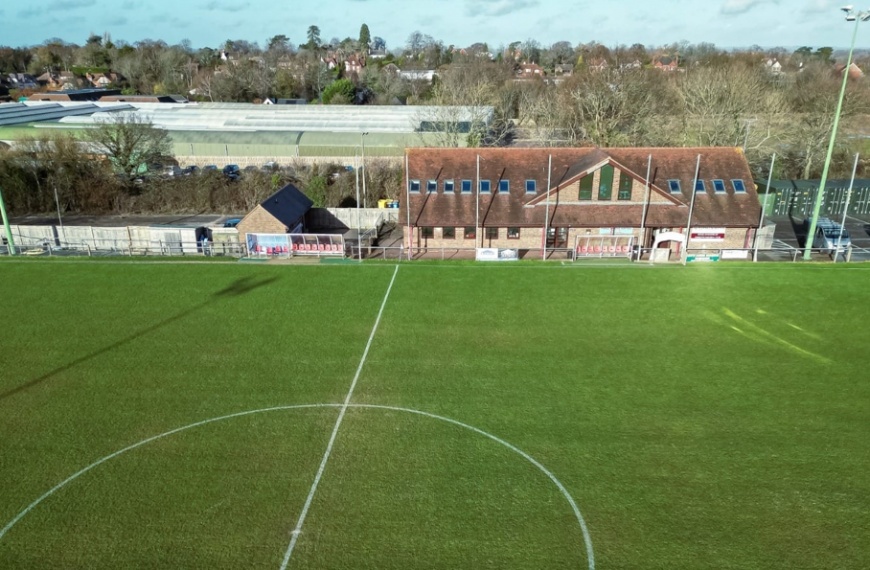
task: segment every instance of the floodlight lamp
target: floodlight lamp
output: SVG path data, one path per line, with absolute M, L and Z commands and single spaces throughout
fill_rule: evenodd
M 853 9 L 853 5 L 842 6 L 841 10 L 847 13 L 851 12 Z
M 855 21 L 857 19 L 855 15 L 851 13 L 846 16 L 845 20 L 849 22 Z
M 862 22 L 864 22 L 870 20 L 870 12 L 863 12 L 860 14 L 860 18 Z

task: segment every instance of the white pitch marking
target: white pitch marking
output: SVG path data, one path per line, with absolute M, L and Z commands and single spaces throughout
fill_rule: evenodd
M 338 404 L 302 404 L 304 405 L 281 406 L 256 410 L 241 412 L 204 420 L 185 426 L 180 427 L 151 437 L 128 446 L 102 458 L 74 473 L 35 500 L 11 520 L 0 531 L 0 539 L 29 512 L 39 504 L 61 488 L 99 465 L 131 450 L 160 439 L 186 430 L 219 421 L 264 412 L 289 409 L 328 407 L 334 407 Z
M 381 409 L 406 412 L 444 421 L 469 430 L 484 436 L 504 446 L 518 454 L 530 462 L 542 472 L 554 483 L 570 505 L 580 526 L 587 554 L 588 570 L 594 570 L 595 566 L 591 537 L 584 519 L 576 503 L 573 498 L 561 482 L 545 466 L 523 451 L 512 444 L 494 435 L 475 427 L 453 419 L 418 410 L 384 405 L 364 404 L 354 404 L 350 407 Z
M 0 532 L 0 539 L 29 512 L 50 496 L 74 480 L 100 465 L 129 451 L 165 437 L 207 424 L 249 415 L 270 412 L 314 408 L 342 408 L 344 404 L 330 403 L 278 406 L 235 413 L 189 424 L 146 439 L 115 452 L 96 461 L 67 478 L 34 501 L 9 522 Z M 594 557 L 591 538 L 583 518 L 573 498 L 561 482 L 539 462 L 515 446 L 498 437 L 473 426 L 442 416 L 414 409 L 372 404 L 350 404 L 346 407 L 388 410 L 410 413 L 447 422 L 482 435 L 506 447 L 529 461 L 555 484 L 570 505 L 580 526 L 587 553 L 588 569 L 594 570 Z M 292 533 L 298 533 L 295 529 Z
M 341 408 L 314 480 L 299 516 L 290 541 L 280 566 L 280 570 L 286 570 L 296 545 L 309 509 L 330 456 L 340 427 L 347 409 L 349 405 L 379 324 L 390 293 L 399 269 L 397 264 L 393 275 L 385 294 L 359 364 L 348 392 Z

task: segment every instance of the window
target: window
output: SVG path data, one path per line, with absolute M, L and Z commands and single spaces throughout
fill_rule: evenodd
M 723 180 L 719 179 L 715 179 L 711 182 L 713 182 L 714 190 L 717 193 L 724 193 L 725 191 L 725 185 Z
M 631 200 L 633 179 L 628 175 L 620 171 L 618 196 L 618 200 Z
M 593 177 L 591 174 L 584 177 L 580 180 L 579 189 L 579 200 L 592 200 L 592 195 Z
M 443 189 L 445 193 L 454 193 L 454 182 L 451 178 L 450 180 L 445 180 L 443 184 Z
M 443 227 L 442 230 L 442 238 L 445 239 L 455 239 L 455 227 Z
M 491 187 L 490 180 L 480 180 L 479 185 L 479 192 L 482 193 L 490 193 L 491 191 Z
M 731 181 L 735 192 L 737 192 L 742 193 L 746 191 L 745 186 L 743 180 L 739 179 L 734 179 Z
M 678 180 L 668 180 L 668 184 L 670 193 L 675 194 L 681 193 L 680 181 Z
M 464 230 L 464 239 L 475 239 L 476 237 L 476 227 L 465 227 Z
M 409 183 L 409 191 L 412 193 L 419 193 L 420 191 L 420 181 L 418 180 L 410 180 Z
M 695 192 L 705 192 L 706 190 L 705 184 L 703 180 L 699 179 L 695 181 Z
M 485 235 L 486 239 L 498 239 L 499 235 L 499 228 L 495 227 L 486 227 L 485 230 Z
M 425 239 L 429 239 L 434 238 L 434 228 L 432 227 L 421 227 L 421 237 Z
M 499 193 L 508 193 L 509 191 L 509 180 L 500 180 L 499 183 Z
M 520 228 L 516 227 L 511 227 L 507 228 L 507 238 L 510 239 L 519 239 L 520 237 Z
M 526 193 L 529 194 L 536 193 L 536 181 L 534 180 L 526 180 L 525 185 L 526 189 Z
M 461 183 L 461 193 L 466 194 L 470 194 L 472 191 L 472 181 L 470 180 L 462 180 Z
M 606 165 L 601 168 L 598 193 L 598 201 L 607 201 L 612 199 L 612 188 L 614 173 L 613 167 L 609 165 Z
M 437 192 L 437 180 L 428 180 L 427 185 L 427 192 L 429 193 L 433 193 Z

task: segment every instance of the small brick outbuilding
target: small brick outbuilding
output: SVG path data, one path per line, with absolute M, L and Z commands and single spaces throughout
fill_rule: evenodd
M 299 233 L 303 230 L 305 214 L 311 209 L 313 202 L 302 192 L 292 184 L 288 184 L 258 205 L 243 218 L 237 225 L 240 243 L 249 244 L 248 234 L 274 234 Z

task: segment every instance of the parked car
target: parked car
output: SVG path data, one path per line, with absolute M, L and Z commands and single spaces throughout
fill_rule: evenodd
M 163 175 L 169 177 L 176 177 L 182 175 L 182 170 L 179 166 L 171 165 L 165 167 L 163 171 Z
M 198 166 L 194 165 L 189 165 L 182 170 L 182 174 L 186 176 L 192 175 L 199 174 L 200 170 Z
M 817 221 L 817 225 L 812 246 L 828 253 L 841 253 L 851 246 L 851 241 L 849 232 L 841 224 L 824 217 L 820 217 Z M 808 233 L 811 223 L 811 218 L 804 219 L 804 228 Z
M 269 161 L 262 165 L 261 170 L 268 172 L 275 172 L 279 170 L 281 166 L 277 162 L 273 161 Z
M 239 166 L 234 164 L 230 164 L 223 167 L 222 173 L 230 180 L 238 180 L 241 176 L 241 171 Z
M 209 173 L 215 173 L 219 170 L 218 169 L 217 165 L 211 164 L 210 164 L 203 167 L 202 171 L 204 174 Z

